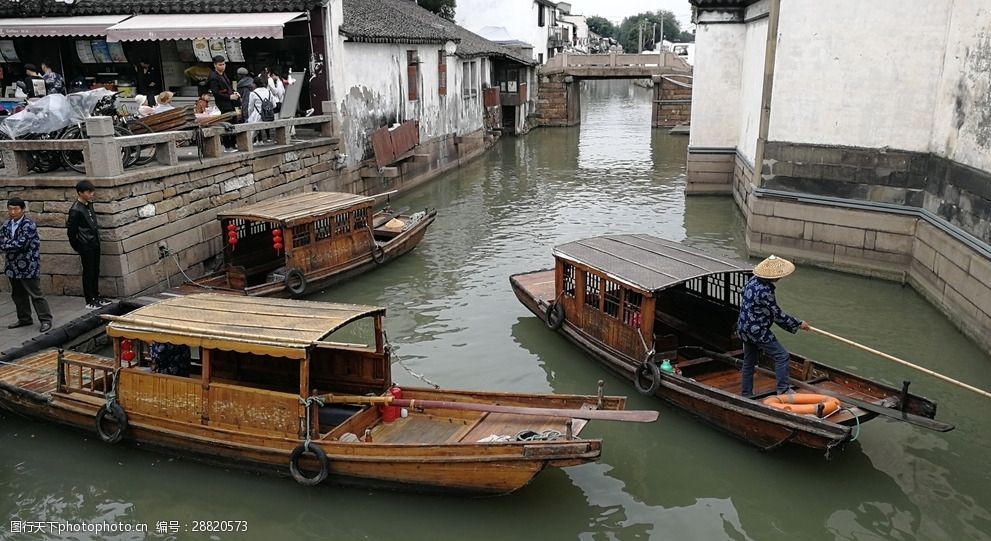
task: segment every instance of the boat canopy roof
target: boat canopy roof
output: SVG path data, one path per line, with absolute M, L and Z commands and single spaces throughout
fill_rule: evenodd
M 358 205 L 370 206 L 374 204 L 375 198 L 371 197 L 339 192 L 305 192 L 300 194 L 291 195 L 249 205 L 218 214 L 219 219 L 243 219 L 259 221 L 280 222 L 290 224 L 296 221 L 320 216 Z
M 108 336 L 232 351 L 301 359 L 306 357 L 308 349 L 319 344 L 326 336 L 354 321 L 369 316 L 385 314 L 385 308 L 368 306 L 207 293 L 176 297 L 140 308 L 125 315 L 113 318 L 107 329 Z
M 696 277 L 725 272 L 751 272 L 752 264 L 730 258 L 718 257 L 680 243 L 644 234 L 630 235 L 607 235 L 580 240 L 556 246 L 553 253 L 556 258 L 578 263 L 603 272 L 609 277 L 641 290 L 653 293 Z

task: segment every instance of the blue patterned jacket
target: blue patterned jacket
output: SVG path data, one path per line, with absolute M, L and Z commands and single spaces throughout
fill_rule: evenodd
M 753 276 L 747 283 L 743 292 L 740 312 L 737 324 L 737 333 L 741 340 L 752 343 L 767 343 L 776 338 L 771 330 L 772 323 L 776 323 L 789 332 L 794 333 L 798 330 L 801 321 L 783 312 L 778 305 L 775 298 L 775 285 L 771 282 Z
M 11 236 L 11 220 L 7 220 L 0 228 L 0 249 L 5 253 L 6 259 L 5 275 L 11 278 L 37 278 L 40 274 L 40 240 L 36 225 L 29 217 L 23 216 L 15 233 Z

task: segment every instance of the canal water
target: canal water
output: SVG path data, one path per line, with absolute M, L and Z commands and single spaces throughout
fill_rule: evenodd
M 91 434 L 60 429 L 9 415 L 0 418 L 0 517 L 31 521 L 148 523 L 151 539 L 308 539 L 493 540 L 516 539 L 805 540 L 991 540 L 991 471 L 988 402 L 963 390 L 811 335 L 784 336 L 785 345 L 822 361 L 895 384 L 911 378 L 914 391 L 939 400 L 939 418 L 957 425 L 956 430 L 942 435 L 881 418 L 865 423 L 857 441 L 828 463 L 818 452 L 787 448 L 764 454 L 654 399 L 640 396 L 631 385 L 611 375 L 529 313 L 515 298 L 507 280 L 512 273 L 550 267 L 552 246 L 594 234 L 642 232 L 673 239 L 723 255 L 745 257 L 742 218 L 729 197 L 684 197 L 686 139 L 649 128 L 650 91 L 620 81 L 584 85 L 581 127 L 537 130 L 522 139 L 505 138 L 487 155 L 392 201 L 396 209 L 438 208 L 438 218 L 419 248 L 390 265 L 314 297 L 320 299 L 387 306 L 386 328 L 404 366 L 448 388 L 594 394 L 597 380 L 604 379 L 607 393 L 628 395 L 630 409 L 659 409 L 662 417 L 653 424 L 591 422 L 581 435 L 605 439 L 600 463 L 545 471 L 520 492 L 505 497 L 474 499 L 333 487 L 303 488 L 290 480 L 232 471 L 122 446 L 104 445 Z M 778 289 L 784 309 L 816 325 L 986 389 L 991 387 L 991 361 L 909 287 L 801 266 Z M 156 534 L 155 523 L 175 521 L 184 527 L 194 520 L 247 520 L 247 534 Z M 393 372 L 399 385 L 423 385 L 398 363 Z M 0 539 L 56 539 L 56 535 L 15 536 L 0 522 Z M 141 534 L 121 534 L 100 538 L 139 539 Z

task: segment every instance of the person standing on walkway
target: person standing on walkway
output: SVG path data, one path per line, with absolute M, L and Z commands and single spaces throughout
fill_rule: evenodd
M 743 345 L 744 355 L 741 377 L 741 395 L 748 398 L 753 396 L 753 374 L 761 351 L 775 360 L 776 394 L 785 394 L 789 388 L 789 364 L 790 354 L 778 341 L 771 330 L 772 324 L 776 323 L 789 332 L 794 333 L 799 329 L 809 330 L 808 323 L 784 313 L 778 305 L 775 296 L 775 282 L 793 273 L 795 266 L 789 261 L 772 255 L 754 267 L 752 277 L 745 286 L 742 296 L 741 307 L 737 325 L 737 333 Z
M 6 259 L 5 273 L 11 283 L 11 296 L 16 308 L 17 321 L 8 325 L 9 329 L 32 325 L 32 304 L 40 322 L 40 332 L 44 333 L 52 328 L 52 314 L 47 301 L 42 295 L 40 284 L 40 240 L 36 225 L 31 219 L 25 216 L 26 204 L 21 198 L 14 197 L 9 200 L 7 205 L 9 218 L 0 229 L 0 247 L 4 252 Z
M 109 300 L 102 298 L 99 293 L 100 259 L 100 249 L 99 230 L 92 204 L 92 199 L 95 193 L 95 187 L 89 180 L 83 180 L 76 184 L 77 200 L 70 208 L 66 224 L 69 241 L 73 249 L 80 255 L 82 266 L 82 283 L 87 309 L 96 309 L 111 304 Z
M 214 70 L 210 74 L 207 82 L 208 88 L 213 96 L 215 102 L 221 113 L 233 112 L 237 103 L 239 103 L 241 97 L 234 89 L 229 78 L 225 73 L 226 63 L 223 56 L 218 55 L 213 57 Z M 224 135 L 221 139 L 227 152 L 235 152 L 237 149 L 234 135 Z

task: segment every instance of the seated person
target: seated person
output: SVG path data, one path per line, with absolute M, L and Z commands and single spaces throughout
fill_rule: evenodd
M 189 346 L 160 343 L 152 343 L 149 348 L 149 352 L 153 365 L 152 370 L 157 373 L 188 377 L 190 373 L 191 355 Z
M 142 117 L 150 115 L 154 113 L 154 108 L 148 105 L 148 101 L 146 96 L 139 94 L 134 96 L 135 101 L 138 107 L 137 112 L 137 117 Z
M 173 97 L 173 93 L 169 91 L 165 91 L 160 93 L 156 98 L 157 105 L 153 108 L 154 113 L 159 113 L 171 110 L 175 108 L 171 102 Z

